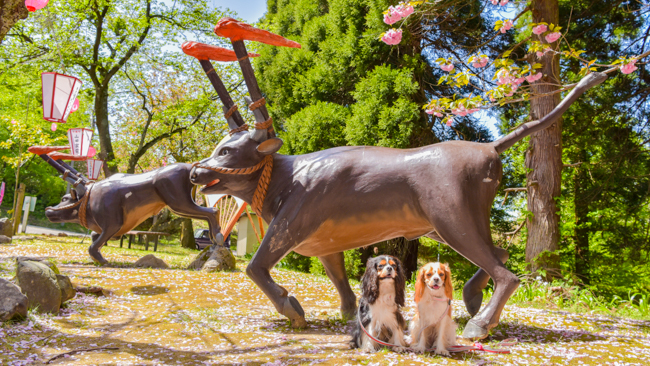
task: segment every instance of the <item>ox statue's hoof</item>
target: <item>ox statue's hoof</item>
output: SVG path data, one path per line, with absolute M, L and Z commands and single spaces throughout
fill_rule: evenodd
M 471 317 L 474 317 L 479 311 L 482 304 L 483 297 L 483 293 L 480 289 L 477 293 L 473 294 L 469 291 L 464 291 L 467 289 L 464 289 L 463 294 L 463 300 L 467 310 Z
M 305 328 L 307 325 L 307 323 L 304 316 L 305 314 L 303 309 L 298 301 L 295 297 L 291 296 L 285 298 L 285 302 L 283 308 L 282 314 L 290 320 L 292 328 Z
M 474 341 L 483 339 L 488 336 L 488 328 L 483 328 L 477 325 L 471 319 L 464 329 L 462 336 L 464 338 L 469 339 Z

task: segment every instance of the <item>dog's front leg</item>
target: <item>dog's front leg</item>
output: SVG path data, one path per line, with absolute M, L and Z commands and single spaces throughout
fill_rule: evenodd
M 406 344 L 404 339 L 404 335 L 403 331 L 400 329 L 394 331 L 389 343 L 399 345 L 399 347 L 393 347 L 392 349 L 396 352 L 397 352 L 401 353 L 406 351 Z
M 449 344 L 448 333 L 449 328 L 453 325 L 453 320 L 449 316 L 445 316 L 440 320 L 439 330 L 435 344 L 436 348 L 435 349 L 435 353 L 440 355 L 449 357 L 450 354 L 447 348 Z

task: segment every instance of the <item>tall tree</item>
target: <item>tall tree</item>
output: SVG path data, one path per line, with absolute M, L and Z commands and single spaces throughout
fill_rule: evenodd
M 29 13 L 25 5 L 25 0 L 0 0 L 0 45 L 7 34 L 15 23 L 28 17 Z
M 82 1 L 62 0 L 49 5 L 16 28 L 7 52 L 29 54 L 42 49 L 47 53 L 41 58 L 51 62 L 48 68 L 57 68 L 61 71 L 83 71 L 85 81 L 92 85 L 93 109 L 101 150 L 100 155 L 105 161 L 104 170 L 107 177 L 117 171 L 111 126 L 111 103 L 117 103 L 119 96 L 114 87 L 114 81 L 124 76 L 120 73 L 128 63 L 147 64 L 158 64 L 179 67 L 178 63 L 169 63 L 169 55 L 174 54 L 185 37 L 189 37 L 213 43 L 221 42 L 211 32 L 212 27 L 221 16 L 221 12 L 211 9 L 205 1 L 177 0 L 170 6 L 155 0 L 92 0 Z M 157 50 L 157 54 L 143 54 L 139 52 L 143 46 Z

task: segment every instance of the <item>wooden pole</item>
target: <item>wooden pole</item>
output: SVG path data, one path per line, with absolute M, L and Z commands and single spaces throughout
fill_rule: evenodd
M 209 60 L 199 60 L 201 65 L 226 109 L 232 108 L 235 104 L 230 95 L 227 89 L 219 77 L 216 73 L 213 66 Z M 234 119 L 238 126 L 242 126 L 245 122 L 237 110 L 232 114 L 232 118 Z
M 232 41 L 233 49 L 237 55 L 244 78 L 252 100 L 255 102 L 263 98 L 255 77 L 253 69 L 245 46 L 244 41 Z M 268 120 L 269 115 L 265 105 L 263 105 L 258 108 L 265 120 Z
M 23 206 L 26 187 L 24 183 L 20 183 L 16 195 L 17 199 L 14 207 L 13 224 L 14 225 L 13 230 L 14 235 L 17 234 L 18 228 L 20 223 L 20 219 L 22 214 L 22 210 Z

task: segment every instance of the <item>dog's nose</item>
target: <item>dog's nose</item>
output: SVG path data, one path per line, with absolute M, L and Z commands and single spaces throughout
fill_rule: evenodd
M 386 268 L 387 272 L 392 272 L 393 270 L 393 268 L 392 267 L 388 267 Z

